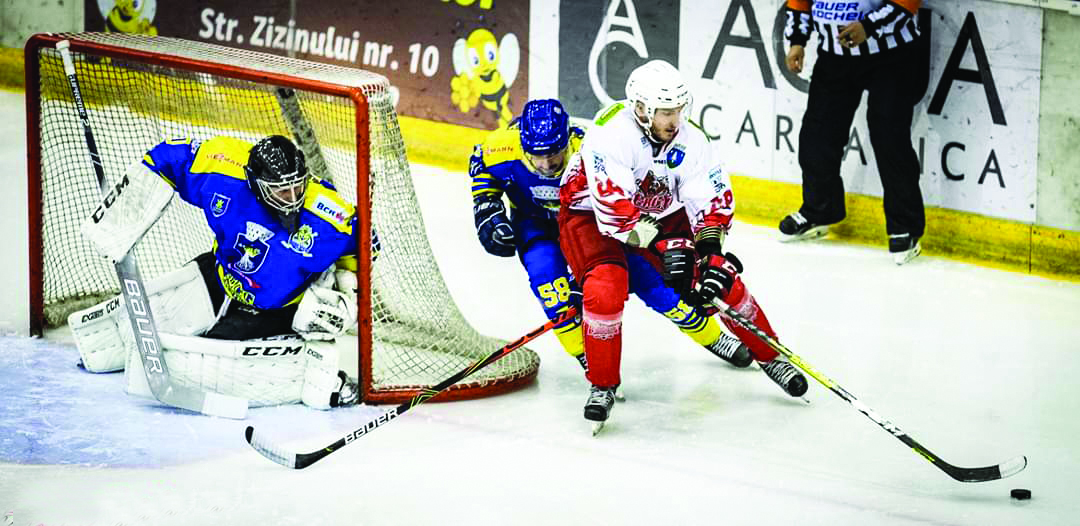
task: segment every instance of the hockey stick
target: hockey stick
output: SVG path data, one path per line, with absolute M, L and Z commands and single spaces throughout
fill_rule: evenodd
M 248 426 L 245 431 L 245 438 L 252 447 L 265 457 L 281 465 L 296 469 L 303 469 L 403 414 L 412 408 L 425 402 L 444 391 L 459 381 L 516 350 L 558 325 L 567 321 L 577 315 L 577 308 L 571 307 L 532 331 L 477 361 L 434 386 L 423 390 L 409 400 L 387 411 L 324 448 L 308 453 L 295 453 L 289 452 L 256 433 L 254 427 Z
M 756 326 L 743 315 L 719 299 L 714 299 L 712 304 L 720 309 L 727 316 L 752 333 L 759 339 L 840 397 L 924 458 L 954 479 L 961 482 L 983 482 L 996 480 L 1011 476 L 1023 470 L 1027 464 L 1026 456 L 1019 456 L 997 465 L 973 468 L 957 467 L 945 461 L 928 450 L 892 423 L 879 415 L 872 409 L 860 401 L 834 381 L 816 370 L 797 355 Z
M 126 308 L 150 390 L 158 401 L 164 404 L 209 415 L 240 419 L 245 418 L 248 405 L 247 399 L 201 391 L 176 384 L 170 376 L 144 285 L 134 254 L 130 250 L 115 266 Z M 83 128 L 86 144 L 102 196 L 107 198 L 111 193 L 106 183 L 103 165 L 91 127 L 69 47 L 70 41 L 64 40 L 56 43 Z M 117 185 L 114 190 L 117 196 L 128 182 L 126 175 Z

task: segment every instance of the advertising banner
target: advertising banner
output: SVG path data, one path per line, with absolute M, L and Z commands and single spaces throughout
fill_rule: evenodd
M 197 0 L 186 2 L 157 2 L 153 0 L 85 0 L 86 30 L 144 33 L 202 41 L 368 70 L 386 76 L 400 92 L 399 114 L 479 128 L 493 128 L 510 120 L 527 100 L 529 0 L 396 0 L 392 2 L 369 0 L 292 1 L 274 0 Z
M 562 0 L 560 22 L 559 94 L 575 116 L 589 118 L 606 100 L 622 98 L 625 79 L 634 67 L 658 57 L 676 64 L 690 83 L 694 98 L 692 117 L 719 146 L 731 172 L 758 178 L 797 183 L 801 181 L 797 150 L 811 72 L 816 58 L 816 37 L 812 35 L 802 76 L 785 69 L 784 0 L 722 0 L 714 2 L 619 0 L 583 2 Z M 925 64 L 915 84 L 922 87 L 912 129 L 912 141 L 921 163 L 921 182 L 926 204 L 1025 222 L 1034 222 L 1037 159 L 1042 10 L 987 1 L 925 0 L 918 19 L 924 38 L 919 51 Z M 882 190 L 865 120 L 865 96 L 852 127 L 841 172 L 847 191 L 881 197 Z

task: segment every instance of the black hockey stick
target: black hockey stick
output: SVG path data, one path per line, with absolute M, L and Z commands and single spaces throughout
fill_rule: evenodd
M 129 251 L 115 266 L 122 294 L 150 390 L 158 401 L 164 404 L 204 414 L 239 419 L 244 419 L 248 406 L 247 399 L 201 391 L 176 384 L 170 375 L 164 356 L 158 332 L 150 308 L 149 299 L 133 253 Z M 105 178 L 104 169 L 91 126 L 77 78 L 73 59 L 70 50 L 70 41 L 64 39 L 55 45 L 60 54 L 79 117 L 82 123 L 86 144 L 102 196 L 106 198 L 111 194 Z M 117 196 L 129 182 L 126 174 L 113 191 Z
M 296 469 L 303 469 L 403 414 L 412 408 L 425 402 L 444 391 L 459 381 L 516 350 L 551 329 L 569 320 L 577 315 L 577 308 L 571 307 L 532 331 L 477 361 L 434 386 L 423 390 L 409 400 L 387 411 L 324 448 L 308 453 L 294 453 L 277 446 L 262 436 L 257 434 L 253 426 L 248 426 L 245 431 L 245 438 L 254 449 L 267 458 L 281 465 Z
M 726 315 L 747 330 L 751 332 L 759 339 L 822 384 L 931 463 L 959 482 L 983 482 L 996 480 L 1011 476 L 1023 470 L 1027 464 L 1026 456 L 1019 456 L 997 465 L 973 468 L 957 467 L 943 460 L 924 447 L 891 422 L 883 418 L 831 379 L 814 369 L 797 355 L 756 326 L 744 316 L 717 298 L 712 303 Z

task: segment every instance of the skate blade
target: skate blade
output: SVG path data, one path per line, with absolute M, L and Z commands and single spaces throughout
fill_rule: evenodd
M 809 399 L 808 400 L 805 396 L 801 396 L 797 398 L 806 404 L 808 405 L 812 404 L 811 403 Z
M 594 422 L 592 425 L 592 435 L 593 437 L 597 436 L 604 427 L 605 426 L 605 422 Z
M 624 393 L 620 391 L 616 391 L 614 395 L 614 399 L 618 402 L 625 402 L 626 398 Z
M 785 243 L 790 242 L 816 239 L 825 236 L 828 232 L 828 225 L 820 225 L 812 228 L 801 234 L 793 235 L 787 235 L 781 234 L 781 238 L 780 241 Z
M 911 261 L 921 254 L 921 247 L 917 242 L 914 248 L 903 252 L 894 253 L 893 257 L 895 265 L 903 265 Z

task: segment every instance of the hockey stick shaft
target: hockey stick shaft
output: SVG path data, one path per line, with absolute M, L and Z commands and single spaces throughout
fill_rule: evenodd
M 241 419 L 246 416 L 248 401 L 236 397 L 204 392 L 178 385 L 173 381 L 164 358 L 163 349 L 150 307 L 149 299 L 134 254 L 129 251 L 115 266 L 122 294 L 150 390 L 158 400 L 164 404 L 210 415 Z M 83 128 L 85 141 L 94 170 L 98 185 L 104 198 L 110 193 L 105 176 L 104 168 L 77 77 L 69 40 L 62 40 L 55 45 L 60 54 L 79 118 Z M 114 190 L 118 196 L 127 182 L 126 176 Z
M 894 424 L 880 415 L 830 378 L 818 371 L 793 352 L 763 331 L 739 312 L 717 298 L 712 303 L 721 310 L 723 314 L 747 330 L 764 343 L 798 367 L 895 437 L 921 456 L 956 480 L 963 482 L 984 482 L 1008 477 L 1022 471 L 1028 464 L 1025 456 L 1017 457 L 997 465 L 974 468 L 957 467 L 945 461 L 925 448 Z
M 332 444 L 321 449 L 308 453 L 290 453 L 272 444 L 256 434 L 253 426 L 248 426 L 245 431 L 245 438 L 254 449 L 267 458 L 279 464 L 296 469 L 302 469 L 310 465 L 400 416 L 415 407 L 431 399 L 465 378 L 516 350 L 555 327 L 564 323 L 577 316 L 577 308 L 571 307 L 557 316 L 518 339 L 509 343 L 485 357 L 475 362 L 434 386 L 425 389 L 407 401 L 386 411 L 381 415 L 342 437 Z

